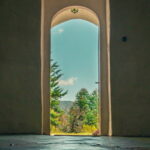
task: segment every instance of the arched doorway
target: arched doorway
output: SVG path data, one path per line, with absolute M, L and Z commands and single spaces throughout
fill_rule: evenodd
M 42 114 L 41 118 L 42 122 L 42 131 L 41 129 L 42 134 L 49 134 L 49 69 L 48 71 L 50 58 L 50 53 L 49 49 L 50 45 L 49 40 L 50 42 L 49 35 L 49 29 L 53 19 L 62 11 L 66 8 L 74 6 L 77 6 L 81 8 L 85 8 L 84 11 L 88 10 L 90 10 L 86 13 L 91 14 L 96 16 L 93 21 L 93 17 L 87 17 L 89 18 L 86 17 L 91 15 L 82 16 L 81 14 L 82 19 L 84 19 L 90 21 L 94 23 L 96 22 L 95 18 L 99 18 L 97 19 L 100 20 L 101 26 L 101 31 L 100 35 L 101 39 L 100 43 L 101 49 L 101 60 L 100 58 L 101 64 L 101 79 L 100 77 L 101 87 L 102 87 L 100 92 L 101 94 L 101 135 L 108 135 L 110 134 L 111 126 L 111 115 L 110 86 L 110 82 L 109 51 L 109 13 L 106 13 L 106 9 L 109 9 L 108 0 L 107 2 L 102 0 L 101 2 L 97 0 L 93 6 L 93 1 L 90 1 L 86 3 L 84 2 L 86 1 L 82 0 L 75 3 L 79 5 L 74 5 L 74 3 L 70 1 L 66 3 L 65 1 L 57 2 L 53 1 L 53 3 L 46 0 L 42 2 L 42 12 L 41 33 L 41 91 L 42 95 L 41 99 L 42 109 Z M 61 22 L 68 20 L 68 19 L 65 14 L 62 20 L 57 18 L 58 19 L 53 22 L 53 26 Z M 92 13 L 90 12 L 95 12 L 96 13 Z M 63 11 L 66 13 L 68 12 Z
M 100 69 L 99 59 L 100 55 L 99 46 L 99 22 L 98 18 L 94 12 L 87 8 L 79 6 L 71 6 L 59 11 L 54 17 L 52 21 L 51 30 L 51 59 L 53 62 L 51 60 L 51 81 L 50 85 L 51 97 L 50 101 L 51 103 L 51 111 L 50 115 L 51 119 L 51 135 L 92 135 L 95 131 L 98 134 L 100 126 L 100 109 L 99 101 L 100 85 L 100 73 L 98 73 Z M 63 76 L 56 80 L 56 76 L 62 75 L 59 73 L 55 75 L 59 68 L 61 69 Z M 54 65 L 56 61 L 58 68 L 54 70 Z M 60 90 L 58 98 L 54 93 L 58 93 L 58 89 Z M 69 91 L 63 96 L 63 90 Z

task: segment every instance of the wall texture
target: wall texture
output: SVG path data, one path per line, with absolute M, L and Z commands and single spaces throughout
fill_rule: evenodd
M 111 97 L 112 101 L 112 127 L 113 135 L 130 136 L 150 136 L 150 74 L 150 20 L 150 0 L 127 0 L 123 1 L 119 0 L 110 0 L 111 22 L 111 37 L 110 41 L 111 71 L 111 85 L 112 93 Z M 123 35 L 127 37 L 127 41 L 123 43 L 122 39 Z
M 0 0 L 0 19 L 1 17 L 0 26 L 0 133 L 41 133 L 41 98 L 40 75 L 40 27 L 41 21 L 40 19 L 41 15 L 41 11 L 40 0 Z

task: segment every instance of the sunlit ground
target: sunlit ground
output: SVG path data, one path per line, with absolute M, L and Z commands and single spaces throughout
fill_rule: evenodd
M 50 135 L 67 135 L 65 136 L 69 135 L 78 136 L 83 136 L 81 135 L 86 136 L 90 136 L 94 134 L 90 133 L 86 132 L 88 133 L 83 132 L 85 133 L 69 133 L 59 132 L 57 133 L 50 133 Z
M 84 125 L 82 130 L 80 131 L 82 132 L 76 133 L 63 132 L 56 128 L 52 127 L 52 129 L 50 135 L 53 135 L 51 136 L 56 135 L 66 135 L 81 136 L 89 136 L 94 135 L 95 132 L 97 136 L 98 135 L 100 134 L 98 133 L 96 133 L 99 129 L 94 126 L 90 126 Z

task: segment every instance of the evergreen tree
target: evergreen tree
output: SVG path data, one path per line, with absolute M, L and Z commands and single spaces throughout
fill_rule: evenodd
M 86 125 L 93 126 L 97 127 L 98 117 L 98 94 L 96 90 L 93 91 L 90 95 L 86 88 L 82 88 L 76 95 L 76 99 L 74 103 L 74 104 L 70 110 L 70 131 L 73 132 L 81 132 L 83 125 Z
M 97 90 L 95 90 L 92 92 L 93 93 L 89 95 L 88 102 L 89 111 L 86 113 L 85 118 L 85 124 L 90 125 L 92 126 L 93 124 L 96 128 L 97 127 L 98 117 L 98 94 Z
M 52 59 L 51 61 L 51 65 L 50 78 L 50 110 L 51 108 L 50 117 L 50 121 L 52 126 L 56 127 L 61 123 L 59 119 L 60 117 L 63 113 L 63 112 L 60 108 L 59 103 L 60 105 L 60 98 L 61 98 L 67 94 L 67 91 L 63 91 L 65 90 L 59 86 L 59 81 L 63 74 L 60 72 L 63 72 L 59 69 L 59 65 L 55 62 L 53 63 Z

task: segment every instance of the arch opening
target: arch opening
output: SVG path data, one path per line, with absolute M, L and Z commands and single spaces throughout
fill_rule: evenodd
M 50 126 L 49 117 L 49 65 L 51 52 L 49 47 L 51 47 L 51 43 L 50 42 L 51 36 L 49 36 L 49 29 L 59 24 L 71 19 L 82 19 L 93 23 L 97 25 L 101 25 L 101 30 L 99 36 L 101 40 L 99 42 L 99 47 L 101 47 L 101 56 L 99 53 L 100 60 L 99 65 L 101 62 L 101 68 L 99 68 L 99 73 L 101 70 L 101 74 L 100 78 L 101 88 L 99 92 L 101 95 L 101 106 L 100 110 L 101 114 L 100 118 L 101 120 L 100 124 L 101 128 L 101 135 L 110 135 L 111 125 L 111 111 L 110 106 L 111 108 L 110 86 L 110 80 L 109 49 L 109 37 L 110 39 L 109 30 L 110 20 L 109 11 L 107 11 L 109 8 L 109 0 L 96 1 L 94 5 L 90 5 L 94 2 L 90 1 L 86 3 L 85 2 L 81 0 L 76 3 L 80 5 L 74 5 L 73 1 L 69 1 L 66 5 L 64 1 L 59 2 L 59 3 L 54 1 L 53 3 L 50 2 L 46 0 L 42 1 L 41 32 L 41 102 L 42 106 L 41 125 L 42 125 L 41 132 L 43 134 L 49 134 L 49 124 Z M 71 13 L 72 12 L 72 18 L 70 15 L 69 19 L 65 17 L 62 19 L 57 19 L 57 16 L 61 16 L 61 12 L 66 9 L 71 7 L 72 7 Z M 79 15 L 79 13 L 77 18 L 75 18 L 75 14 L 76 14 L 77 17 L 77 13 L 73 13 L 74 12 L 79 12 L 77 7 L 83 8 L 86 12 L 89 11 L 90 16 L 95 15 L 94 19 L 94 21 L 92 17 L 88 17 L 88 18 L 84 15 Z M 63 7 L 66 6 L 65 8 Z M 100 19 L 100 24 L 99 22 Z
M 51 135 L 87 135 L 100 134 L 100 96 L 100 65 L 99 60 L 100 56 L 99 37 L 100 31 L 99 20 L 96 14 L 91 10 L 87 8 L 80 6 L 70 6 L 59 11 L 52 19 L 50 35 L 51 43 L 51 61 L 50 65 L 51 69 L 51 76 L 50 93 L 57 92 L 56 87 L 63 91 L 59 93 L 65 96 L 55 98 L 56 95 L 50 94 L 50 119 Z M 54 87 L 54 75 L 60 68 L 62 72 L 64 77 L 60 77 L 56 82 Z M 57 68 L 54 72 L 54 65 L 57 61 Z M 67 58 L 71 56 L 71 60 Z M 80 94 L 82 98 L 78 98 Z M 65 68 L 71 68 L 68 70 Z M 55 107 L 60 110 L 56 110 Z M 58 111 L 63 111 L 61 113 Z

